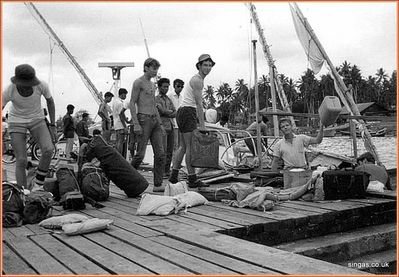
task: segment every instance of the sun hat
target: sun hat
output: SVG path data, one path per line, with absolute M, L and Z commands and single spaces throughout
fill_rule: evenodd
M 199 56 L 198 61 L 196 64 L 196 68 L 199 69 L 199 64 L 204 61 L 209 60 L 212 62 L 212 66 L 216 65 L 215 64 L 215 62 L 214 62 L 209 54 L 203 54 Z
M 15 74 L 16 75 L 11 78 L 11 82 L 17 85 L 26 86 L 30 86 L 32 87 L 40 84 L 40 81 L 41 80 L 37 79 L 35 71 L 33 67 L 28 64 L 22 64 L 15 67 Z

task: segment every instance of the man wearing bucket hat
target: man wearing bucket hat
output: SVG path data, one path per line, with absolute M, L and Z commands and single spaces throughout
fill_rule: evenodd
M 54 149 L 54 144 L 57 138 L 56 134 L 55 117 L 55 106 L 54 101 L 47 84 L 37 78 L 34 68 L 27 64 L 20 64 L 15 69 L 15 76 L 11 78 L 11 84 L 3 91 L 2 98 L 2 110 L 8 102 L 11 102 L 9 113 L 9 121 L 8 131 L 10 135 L 12 147 L 16 156 L 16 166 L 15 175 L 18 186 L 36 190 L 41 189 L 48 171 Z M 26 137 L 26 132 L 29 131 L 32 136 L 38 143 L 41 149 L 42 156 L 41 156 L 35 178 L 31 184 L 27 184 L 27 179 L 25 171 L 28 162 L 27 158 Z M 41 103 L 41 96 L 45 97 L 50 118 L 50 122 L 47 126 Z
M 204 79 L 209 74 L 215 63 L 209 54 L 203 54 L 199 56 L 198 61 L 195 65 L 198 71 L 190 80 L 188 84 L 182 92 L 181 103 L 176 116 L 176 120 L 183 137 L 183 140 L 173 159 L 173 167 L 170 179 L 168 180 L 172 183 L 178 183 L 178 174 L 184 155 L 186 155 L 185 159 L 188 173 L 188 177 L 189 187 L 193 188 L 200 187 L 209 186 L 197 179 L 195 170 L 191 165 L 191 141 L 193 132 L 197 127 L 197 119 L 199 122 L 199 130 L 205 130 L 204 119 L 204 114 L 202 104 L 202 94 L 204 86 Z

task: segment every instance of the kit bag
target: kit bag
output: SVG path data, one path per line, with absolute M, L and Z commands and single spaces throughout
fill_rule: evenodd
M 2 211 L 3 225 L 5 227 L 16 227 L 22 225 L 22 218 L 24 207 L 24 194 L 21 188 L 14 184 L 7 182 L 2 182 L 3 201 L 2 199 L 3 207 Z
M 56 172 L 56 176 L 58 184 L 58 186 L 59 196 L 62 197 L 65 193 L 75 191 L 79 191 L 79 185 L 77 180 L 72 166 L 66 165 L 60 165 L 57 170 Z
M 63 165 L 57 169 L 56 174 L 58 185 L 59 193 L 61 198 L 60 203 L 63 206 L 64 210 L 78 210 L 85 209 L 84 197 L 80 190 L 79 185 L 72 167 L 67 165 Z
M 23 219 L 24 223 L 29 224 L 35 224 L 40 222 L 46 218 L 54 203 L 53 195 L 46 191 L 33 191 L 25 197 L 25 204 L 23 212 Z
M 219 168 L 219 142 L 216 135 L 208 132 L 202 132 L 198 130 L 194 130 L 192 134 L 191 147 L 191 166 L 201 168 Z
M 85 163 L 82 167 L 82 173 L 81 191 L 83 195 L 91 198 L 97 201 L 104 201 L 108 199 L 109 195 L 109 181 L 102 169 L 98 167 L 91 163 Z
M 128 197 L 137 197 L 146 190 L 149 184 L 147 180 L 116 150 L 111 146 L 107 144 L 101 136 L 95 136 L 88 145 L 85 155 L 88 161 L 96 157 L 100 162 L 100 166 L 109 180 L 110 180 L 119 188 L 125 192 Z
M 352 169 L 343 169 L 339 170 L 327 170 L 322 173 L 323 181 L 323 188 L 325 196 L 325 200 L 352 199 L 365 198 L 366 192 L 367 187 L 369 182 L 369 174 L 360 171 L 356 171 Z

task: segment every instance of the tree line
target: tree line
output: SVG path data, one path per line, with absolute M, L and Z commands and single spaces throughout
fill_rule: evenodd
M 352 87 L 353 97 L 356 103 L 374 102 L 390 110 L 396 109 L 396 92 L 397 74 L 396 70 L 389 76 L 383 68 L 379 68 L 374 76 L 363 77 L 359 67 L 344 61 L 343 64 L 336 68 L 346 85 Z M 246 82 L 242 79 L 238 79 L 232 88 L 228 83 L 223 83 L 217 88 L 208 85 L 204 90 L 203 103 L 205 108 L 215 108 L 220 114 L 229 116 L 229 122 L 233 124 L 241 123 L 244 124 L 249 124 L 250 114 L 255 113 L 255 105 L 254 86 L 250 88 Z M 334 82 L 332 78 L 329 74 L 322 75 L 317 79 L 312 70 L 309 69 L 296 81 L 282 74 L 278 76 L 282 85 L 292 112 L 301 113 L 317 113 L 319 107 L 325 96 L 338 96 L 334 87 Z M 271 95 L 270 80 L 268 76 L 263 75 L 258 79 L 259 102 L 260 109 L 267 107 L 271 107 Z M 277 101 L 277 108 L 282 109 L 279 101 Z

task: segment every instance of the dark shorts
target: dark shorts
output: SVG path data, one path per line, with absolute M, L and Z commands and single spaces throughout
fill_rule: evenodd
M 193 131 L 198 128 L 197 127 L 197 120 L 198 122 L 196 108 L 190 107 L 180 107 L 177 112 L 176 118 L 177 124 L 181 133 L 188 133 Z

